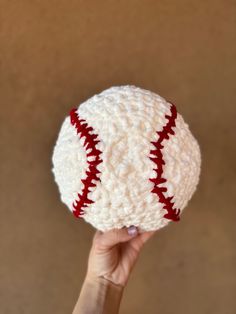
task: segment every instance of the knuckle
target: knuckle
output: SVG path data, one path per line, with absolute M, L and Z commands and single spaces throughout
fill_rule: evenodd
M 115 241 L 118 241 L 120 238 L 120 233 L 118 229 L 114 229 L 113 232 L 113 237 Z
M 95 251 L 99 250 L 102 246 L 101 240 L 96 240 L 95 242 L 94 240 L 93 247 L 95 250 Z

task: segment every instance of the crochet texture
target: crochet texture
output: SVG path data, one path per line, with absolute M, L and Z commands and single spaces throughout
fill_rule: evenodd
M 125 226 L 135 225 L 139 227 L 140 231 L 156 230 L 165 226 L 171 221 L 178 221 L 181 213 L 194 193 L 199 180 L 201 159 L 199 146 L 182 117 L 177 111 L 175 106 L 153 92 L 133 86 L 122 86 L 110 88 L 82 103 L 77 109 L 73 109 L 62 125 L 53 153 L 53 172 L 61 195 L 61 199 L 77 217 L 82 217 L 96 228 L 102 231 L 107 231 L 113 228 L 121 228 Z

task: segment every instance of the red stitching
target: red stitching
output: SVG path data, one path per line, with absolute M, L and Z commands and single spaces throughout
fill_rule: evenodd
M 164 216 L 164 218 L 176 221 L 180 220 L 179 213 L 180 215 L 180 209 L 174 209 L 174 204 L 172 201 L 173 197 L 166 197 L 163 192 L 167 192 L 167 188 L 159 186 L 161 184 L 167 181 L 163 176 L 163 165 L 165 165 L 165 162 L 163 158 L 162 150 L 164 147 L 162 144 L 163 140 L 166 139 L 168 140 L 170 135 L 174 135 L 175 133 L 172 127 L 175 127 L 175 121 L 177 117 L 177 111 L 175 105 L 171 104 L 170 112 L 171 110 L 171 115 L 164 115 L 168 120 L 167 124 L 163 127 L 162 131 L 158 131 L 157 133 L 159 137 L 157 141 L 151 142 L 156 148 L 152 150 L 151 149 L 150 154 L 156 157 L 148 157 L 156 164 L 157 168 L 153 169 L 157 174 L 156 178 L 148 179 L 154 183 L 154 187 L 151 192 L 157 195 L 160 203 L 164 204 L 164 209 L 168 212 Z
M 80 119 L 77 109 L 73 108 L 70 113 L 71 124 L 75 126 L 80 139 L 85 137 L 83 146 L 86 150 L 87 164 L 88 162 L 89 166 L 86 172 L 86 178 L 81 180 L 84 186 L 80 195 L 78 192 L 78 200 L 73 201 L 73 209 L 74 207 L 73 213 L 75 216 L 80 218 L 84 213 L 83 207 L 84 208 L 89 206 L 87 205 L 95 202 L 88 198 L 89 188 L 97 186 L 91 181 L 101 181 L 97 174 L 102 173 L 96 168 L 102 161 L 99 156 L 102 152 L 96 148 L 96 144 L 100 142 L 97 138 L 99 136 L 96 134 L 89 134 L 93 129 L 84 119 Z M 88 157 L 94 157 L 92 161 L 88 161 Z M 92 150 L 89 153 L 88 150 Z

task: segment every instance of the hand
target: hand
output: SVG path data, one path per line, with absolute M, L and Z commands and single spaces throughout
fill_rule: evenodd
M 131 271 L 136 262 L 142 247 L 145 243 L 156 231 L 144 232 L 139 235 L 137 227 L 132 226 L 128 228 L 114 229 L 104 233 L 97 231 L 94 236 L 91 250 L 89 256 L 87 278 L 94 280 L 101 278 L 106 280 L 116 285 L 124 287 L 127 283 Z

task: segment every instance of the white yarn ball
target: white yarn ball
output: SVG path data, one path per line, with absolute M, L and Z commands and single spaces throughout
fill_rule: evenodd
M 180 214 L 194 193 L 199 180 L 201 159 L 199 146 L 180 114 L 176 112 L 175 106 L 153 92 L 133 86 L 121 86 L 110 88 L 82 103 L 78 108 L 71 112 L 71 118 L 67 117 L 62 125 L 53 153 L 53 172 L 61 195 L 61 199 L 76 216 L 82 217 L 96 228 L 104 232 L 114 228 L 128 227 L 132 225 L 138 226 L 141 232 L 160 229 L 165 226 L 172 220 L 178 220 Z M 90 187 L 84 187 L 88 182 Z

